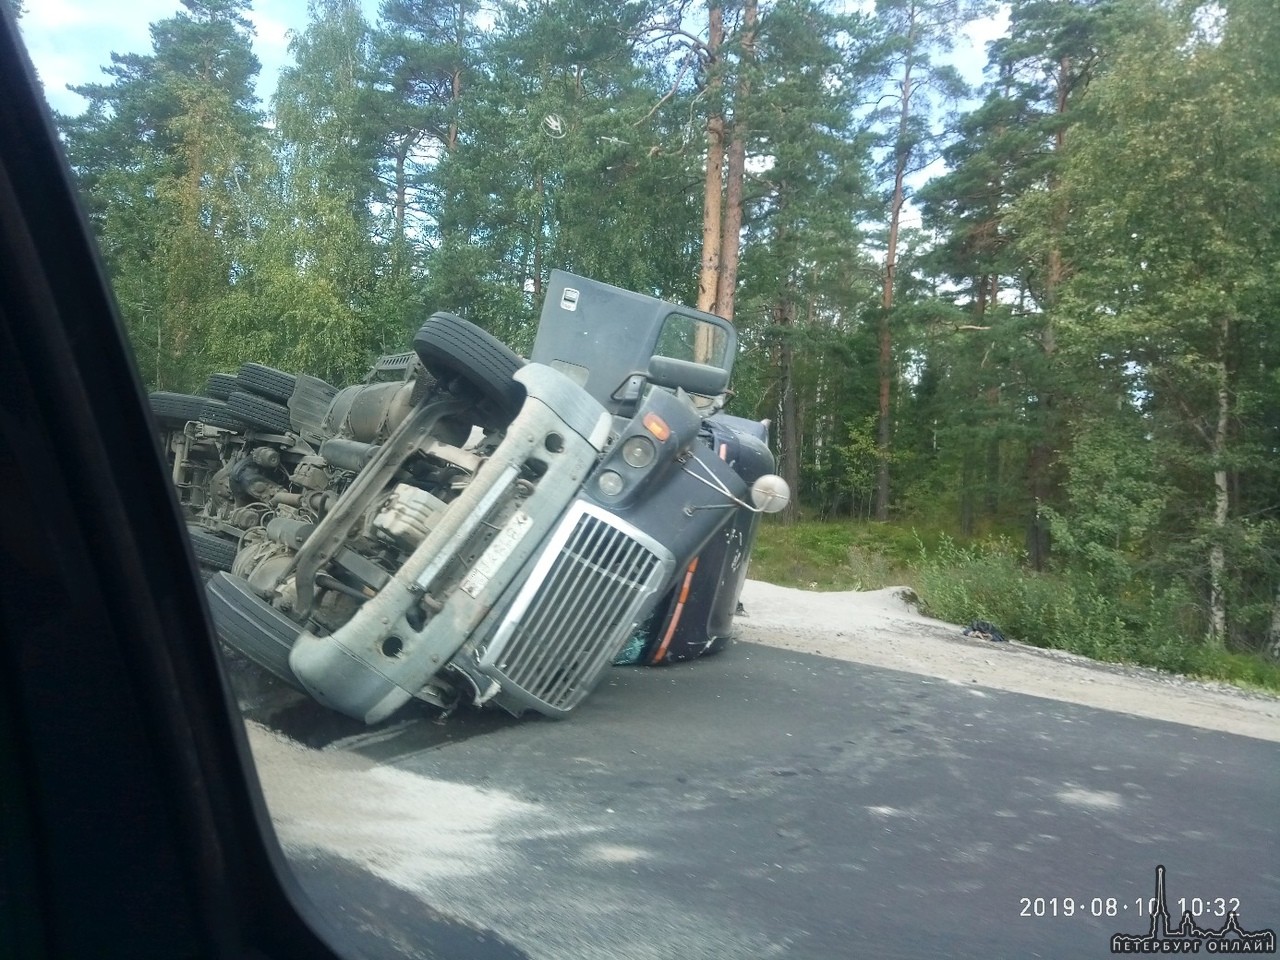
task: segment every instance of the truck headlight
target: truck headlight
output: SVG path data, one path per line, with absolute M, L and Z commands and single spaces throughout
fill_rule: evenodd
M 624 482 L 620 474 L 611 470 L 605 470 L 599 476 L 597 482 L 600 491 L 607 496 L 616 496 L 621 493 L 624 487 Z
M 653 462 L 656 455 L 656 449 L 654 443 L 645 436 L 638 435 L 631 437 L 624 442 L 621 448 L 621 456 L 625 463 L 634 468 L 643 468 L 648 466 Z

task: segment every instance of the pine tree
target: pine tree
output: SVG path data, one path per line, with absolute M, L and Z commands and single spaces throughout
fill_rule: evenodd
M 907 196 L 907 175 L 928 165 L 937 154 L 932 112 L 940 101 L 955 100 L 965 89 L 955 69 L 941 62 L 939 55 L 949 50 L 961 27 L 984 12 L 984 5 L 976 0 L 878 0 L 876 8 L 878 26 L 882 32 L 886 94 L 879 118 L 887 124 L 885 174 L 891 186 L 887 204 L 885 252 L 881 288 L 878 377 L 879 387 L 877 446 L 879 459 L 875 513 L 877 520 L 888 520 L 890 500 L 890 464 L 892 457 L 893 316 L 899 277 L 899 245 L 902 215 Z
M 1022 161 L 1033 180 L 1023 185 L 1011 217 L 1019 253 L 1030 265 L 1021 279 L 1029 296 L 1029 309 L 1021 311 L 1025 331 L 1036 344 L 1039 352 L 1022 357 L 1031 395 L 1026 414 L 1032 436 L 1027 458 L 1027 495 L 1029 502 L 1026 543 L 1033 566 L 1043 570 L 1051 551 L 1049 532 L 1041 508 L 1056 503 L 1061 476 L 1055 453 L 1064 447 L 1067 416 L 1063 404 L 1062 369 L 1058 359 L 1057 306 L 1062 286 L 1074 268 L 1064 252 L 1065 237 L 1076 226 L 1060 185 L 1060 169 L 1069 159 L 1070 133 L 1092 83 L 1119 37 L 1139 27 L 1128 19 L 1128 7 L 1116 0 L 1022 0 L 1011 5 L 1009 36 L 993 45 L 992 59 L 1011 98 L 1026 109 L 1029 130 L 1039 135 L 1039 145 Z
M 698 211 L 686 192 L 687 162 L 681 153 L 665 149 L 671 126 L 670 104 L 655 105 L 654 87 L 634 52 L 636 10 L 566 2 L 528 9 L 510 4 L 483 43 L 480 69 L 463 99 L 457 148 L 443 155 L 434 174 L 441 196 L 439 245 L 429 256 L 428 296 L 434 304 L 462 311 L 517 344 L 527 344 L 547 273 L 557 267 L 584 273 L 618 285 L 684 299 L 691 267 L 690 224 Z
M 781 474 L 798 491 L 829 467 L 851 421 L 851 400 L 861 392 L 839 357 L 850 357 L 849 337 L 858 320 L 855 304 L 863 301 L 868 266 L 862 253 L 858 220 L 871 206 L 869 138 L 861 137 L 854 125 L 854 106 L 873 78 L 858 52 L 870 25 L 862 18 L 833 16 L 808 0 L 781 0 L 761 19 L 749 98 L 734 105 L 739 124 L 751 119 L 746 155 L 755 173 L 744 203 L 747 241 L 743 257 L 743 310 L 738 310 L 739 325 L 751 335 L 761 329 L 770 353 L 768 380 L 771 408 L 760 412 L 775 417 Z M 793 505 L 786 518 L 797 516 Z
M 448 199 L 441 196 L 431 174 L 437 161 L 458 146 L 464 97 L 477 69 L 479 32 L 475 22 L 480 8 L 476 0 L 442 3 L 431 0 L 383 0 L 373 44 L 379 96 L 374 106 L 382 128 L 384 201 L 393 212 L 395 238 L 402 255 L 413 236 L 435 236 L 438 232 L 438 210 Z
M 183 0 L 183 11 L 151 26 L 152 54 L 115 55 L 105 70 L 111 81 L 72 88 L 90 102 L 81 117 L 60 118 L 72 166 L 79 174 L 144 374 L 155 387 L 191 387 L 209 368 L 208 345 L 219 333 L 211 327 L 209 306 L 227 293 L 235 268 L 237 243 L 246 234 L 244 194 L 252 157 L 263 141 L 252 83 L 260 65 L 251 50 L 247 3 L 240 0 Z

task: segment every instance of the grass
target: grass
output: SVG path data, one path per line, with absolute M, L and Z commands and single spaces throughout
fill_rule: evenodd
M 1280 693 L 1280 665 L 1255 652 L 1214 650 L 1201 642 L 1198 612 L 1193 598 L 1173 588 L 1132 587 L 1124 596 L 1108 595 L 1086 575 L 1040 574 L 1025 569 L 1019 552 L 1008 540 L 990 539 L 961 546 L 937 530 L 921 532 L 901 524 L 803 522 L 792 525 L 765 523 L 752 556 L 750 576 L 780 585 L 820 591 L 869 590 L 900 584 L 915 590 L 925 613 L 956 624 L 982 619 L 996 623 L 1007 635 L 1034 645 L 1064 650 L 1104 661 L 1131 664 Z
M 913 557 L 918 556 L 919 544 L 913 531 L 890 524 L 851 523 L 826 523 L 808 521 L 789 525 L 769 521 L 763 525 L 751 558 L 750 574 L 753 578 L 784 586 L 823 591 L 871 590 L 898 585 L 914 586 Z

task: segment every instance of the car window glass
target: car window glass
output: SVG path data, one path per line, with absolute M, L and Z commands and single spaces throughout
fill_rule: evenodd
M 586 0 L 164 0 L 138 5 L 0 0 L 24 30 L 116 296 L 280 842 L 308 895 L 395 954 L 558 958 L 1088 955 L 1156 923 L 1152 879 L 1204 931 L 1260 930 L 1279 894 L 1268 822 L 1280 654 L 1279 339 L 1279 37 L 1273 0 L 830 0 L 591 3 Z M 544 364 L 529 361 L 548 289 L 566 327 Z M 728 388 L 690 363 L 734 370 Z

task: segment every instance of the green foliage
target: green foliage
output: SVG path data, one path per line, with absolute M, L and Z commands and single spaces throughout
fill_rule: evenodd
M 914 454 L 908 449 L 899 448 L 887 450 L 882 449 L 876 441 L 876 416 L 868 415 L 858 422 L 849 425 L 847 429 L 847 441 L 834 450 L 845 468 L 837 479 L 839 493 L 850 497 L 853 502 L 863 506 L 862 515 L 870 517 L 877 473 L 880 463 L 888 462 L 896 468 L 910 464 Z
M 1109 594 L 1120 592 L 1141 569 L 1150 565 L 1145 559 L 1156 553 L 1158 530 L 1174 492 L 1160 474 L 1155 441 L 1145 435 L 1141 421 L 1126 424 L 1115 419 L 1090 421 L 1079 426 L 1068 456 L 1069 474 L 1066 484 L 1067 504 L 1062 513 L 1045 506 L 1061 563 L 1094 577 L 1098 587 Z
M 981 618 L 996 623 L 1009 635 L 1036 645 L 1068 649 L 1092 655 L 1114 650 L 1113 659 L 1124 656 L 1128 646 L 1124 619 L 1114 601 L 1089 588 L 1087 576 L 1080 584 L 1064 582 L 1057 577 L 1025 571 L 1023 555 L 1004 539 L 962 548 L 945 538 L 933 552 L 921 548 L 919 592 L 923 608 L 929 615 L 960 624 Z
M 266 119 L 252 93 L 256 63 L 246 0 L 185 0 L 176 14 L 153 24 L 150 51 L 114 54 L 81 115 L 58 119 L 145 378 L 153 388 L 196 389 L 208 373 L 254 359 L 343 383 L 359 377 L 373 354 L 403 350 L 423 315 L 443 308 L 466 316 L 527 352 L 548 271 L 560 267 L 690 304 L 698 294 L 707 117 L 716 112 L 745 139 L 747 159 L 735 321 L 741 333 L 732 414 L 770 420 L 803 517 L 868 517 L 880 464 L 893 465 L 892 524 L 766 526 L 756 570 L 798 585 L 874 586 L 915 576 L 902 531 L 927 528 L 930 602 L 1078 649 L 1205 670 L 1195 639 L 1210 631 L 1231 650 L 1256 651 L 1275 640 L 1280 564 L 1280 194 L 1280 22 L 1269 0 L 1224 0 L 1214 8 L 1154 0 L 1013 0 L 1007 34 L 994 42 L 982 100 L 944 114 L 957 78 L 933 62 L 979 5 L 953 0 L 881 0 L 874 13 L 845 14 L 813 0 L 763 2 L 750 51 L 744 44 L 742 5 L 726 5 L 727 43 L 714 58 L 706 46 L 706 8 L 682 3 L 501 2 L 490 19 L 474 1 L 386 0 L 373 24 L 354 0 L 314 0 Z M 941 155 L 948 168 L 915 192 L 924 226 L 901 233 L 892 312 L 882 310 L 882 258 L 875 247 L 891 213 L 884 199 L 899 165 Z M 880 320 L 890 323 L 892 445 L 882 448 L 877 431 Z M 934 547 L 944 530 L 965 543 L 994 534 L 1005 546 Z M 1024 574 L 1015 547 L 1025 536 L 1044 575 Z
M 496 27 L 478 41 L 477 61 L 459 105 L 457 145 L 442 156 L 433 172 L 441 195 L 437 225 L 442 240 L 427 256 L 427 294 L 521 346 L 532 342 L 530 325 L 542 286 L 552 268 L 565 268 L 626 287 L 686 300 L 695 261 L 689 239 L 696 231 L 700 210 L 685 188 L 691 178 L 683 154 L 662 149 L 673 114 L 654 108 L 657 100 L 628 44 L 637 11 L 631 6 L 562 3 L 529 7 L 506 5 Z
M 800 523 L 785 525 L 774 520 L 763 524 L 751 562 L 750 577 L 781 585 L 820 591 L 867 590 L 903 585 L 913 589 L 925 614 L 960 626 L 981 618 L 996 623 L 1011 638 L 1037 646 L 1063 650 L 1104 661 L 1136 664 L 1193 676 L 1280 691 L 1280 667 L 1255 653 L 1215 651 L 1201 643 L 1201 617 L 1196 597 L 1179 585 L 1158 587 L 1139 580 L 1120 593 L 1104 588 L 1092 574 L 1073 570 L 1041 574 L 1027 569 L 1025 554 L 1004 538 L 976 540 L 964 545 L 939 530 L 920 531 L 900 523 Z
M 751 559 L 750 577 L 802 589 L 824 590 L 869 590 L 898 585 L 915 585 L 915 574 L 911 571 L 920 543 L 915 532 L 907 527 L 893 524 L 804 522 L 785 524 L 771 518 L 761 526 L 758 540 Z
M 257 231 L 245 247 L 237 289 L 226 315 L 229 328 L 241 332 L 227 344 L 242 351 L 251 342 L 268 362 L 343 384 L 359 377 L 375 354 L 401 351 L 412 331 L 412 274 L 383 215 L 370 204 L 379 194 L 378 166 L 382 132 L 375 125 L 371 30 L 354 0 L 318 0 L 311 5 L 311 23 L 290 44 L 296 63 L 282 74 L 274 105 L 277 169 L 269 181 L 273 195 L 259 197 Z
M 1203 645 L 1195 598 L 1181 587 L 1135 586 L 1120 597 L 1102 588 L 1088 572 L 1037 573 L 1026 568 L 1024 555 L 1005 540 L 960 547 L 945 537 L 934 549 L 921 546 L 916 581 L 923 613 L 960 625 L 981 618 L 997 624 L 1008 636 L 1034 645 L 1059 649 L 1106 661 L 1132 663 L 1200 677 L 1280 690 L 1280 667 L 1252 654 L 1219 652 Z
M 105 70 L 112 82 L 75 88 L 90 104 L 79 118 L 60 118 L 71 162 L 86 191 L 91 222 L 97 228 L 127 327 L 138 345 L 143 374 L 154 387 L 190 389 L 209 371 L 209 352 L 219 333 L 209 321 L 230 292 L 236 255 L 234 239 L 247 233 L 245 191 L 249 168 L 263 140 L 251 85 L 260 65 L 250 48 L 247 4 L 239 0 L 189 0 L 177 15 L 152 25 L 153 53 L 113 55 L 113 65 Z
M 1125 38 L 1082 109 L 1060 180 L 1078 222 L 1065 249 L 1079 266 L 1062 289 L 1062 341 L 1075 367 L 1095 388 L 1080 401 L 1113 424 L 1131 422 L 1136 412 L 1144 439 L 1126 446 L 1144 449 L 1143 477 L 1160 477 L 1164 544 L 1157 543 L 1174 576 L 1206 601 L 1205 631 L 1221 644 L 1229 635 L 1258 648 L 1267 620 L 1255 606 L 1273 593 L 1257 584 L 1250 566 L 1227 565 L 1227 556 L 1257 556 L 1261 540 L 1274 552 L 1276 543 L 1254 518 L 1274 516 L 1276 500 L 1255 493 L 1276 488 L 1274 447 L 1268 437 L 1275 396 L 1265 377 L 1277 365 L 1277 292 L 1280 288 L 1280 132 L 1262 118 L 1280 109 L 1280 76 L 1274 56 L 1235 19 L 1249 4 L 1227 5 L 1220 32 L 1206 33 L 1193 17 L 1162 5 L 1134 2 L 1128 11 L 1145 25 Z M 1109 514 L 1129 503 L 1138 523 L 1154 529 L 1153 500 L 1132 488 L 1117 504 L 1082 500 L 1067 520 L 1072 529 L 1116 523 Z M 1115 492 L 1118 476 L 1103 485 Z

